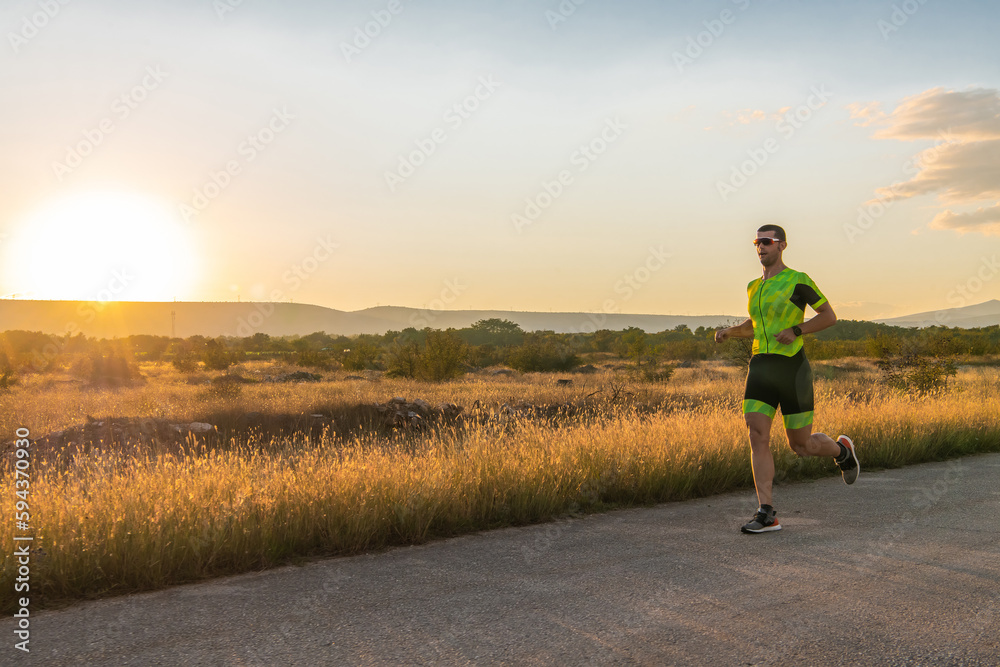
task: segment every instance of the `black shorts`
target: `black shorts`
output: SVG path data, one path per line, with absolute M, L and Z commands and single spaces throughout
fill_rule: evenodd
M 761 413 L 773 418 L 778 408 L 780 407 L 785 428 L 799 428 L 813 424 L 814 403 L 812 371 L 803 349 L 791 357 L 779 354 L 756 354 L 751 359 L 747 376 L 743 407 L 744 414 L 752 412 Z

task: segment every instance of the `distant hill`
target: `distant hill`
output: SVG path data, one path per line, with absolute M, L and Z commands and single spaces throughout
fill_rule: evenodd
M 947 309 L 939 311 L 931 311 L 875 321 L 891 325 L 905 327 L 925 327 L 939 325 L 951 327 L 972 328 L 1000 325 L 1000 300 L 993 299 L 982 303 L 958 308 Z
M 24 330 L 58 334 L 81 332 L 89 337 L 110 338 L 139 334 L 185 337 L 194 335 L 246 337 L 259 332 L 273 336 L 304 335 L 320 331 L 330 334 L 354 335 L 361 333 L 379 334 L 408 327 L 442 329 L 467 327 L 482 319 L 498 318 L 513 321 L 526 331 L 549 330 L 564 333 L 604 329 L 619 330 L 634 326 L 653 333 L 685 324 L 693 330 L 699 326 L 714 327 L 739 319 L 727 316 L 683 316 L 493 311 L 434 311 L 388 306 L 349 312 L 309 304 L 225 302 L 112 302 L 104 303 L 73 301 L 0 300 L 0 330 Z

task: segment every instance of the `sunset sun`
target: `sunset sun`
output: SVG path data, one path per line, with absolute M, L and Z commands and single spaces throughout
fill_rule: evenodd
M 123 193 L 87 193 L 64 198 L 39 208 L 20 220 L 12 231 L 4 253 L 5 294 L 38 299 L 75 299 L 91 301 L 160 301 L 187 297 L 194 284 L 195 254 L 187 232 L 168 206 L 143 196 Z

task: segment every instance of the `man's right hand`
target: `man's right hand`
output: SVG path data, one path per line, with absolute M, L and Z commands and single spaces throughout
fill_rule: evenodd
M 726 329 L 721 329 L 715 332 L 715 342 L 720 343 L 724 341 L 730 336 L 730 331 L 727 327 Z

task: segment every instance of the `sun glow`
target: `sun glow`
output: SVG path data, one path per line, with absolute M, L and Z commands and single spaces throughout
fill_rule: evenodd
M 3 293 L 24 298 L 105 301 L 119 300 L 158 301 L 189 297 L 195 282 L 196 254 L 187 230 L 167 206 L 143 196 L 123 193 L 87 193 L 64 198 L 39 209 L 20 221 L 5 246 Z

